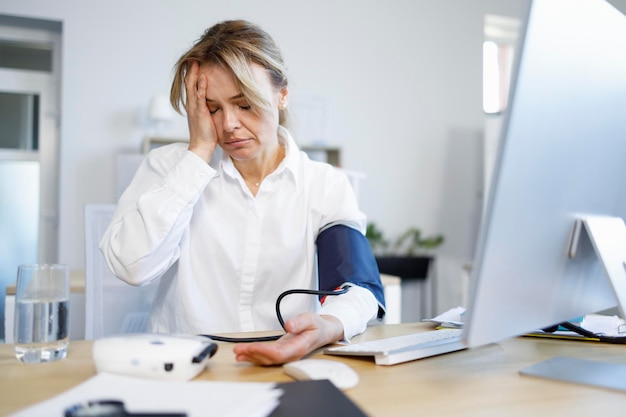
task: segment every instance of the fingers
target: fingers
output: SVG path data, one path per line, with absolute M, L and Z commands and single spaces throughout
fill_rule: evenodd
M 197 99 L 196 97 L 197 93 L 197 85 L 198 81 L 199 65 L 197 61 L 192 61 L 192 62 L 186 73 L 184 81 L 185 87 L 186 97 L 185 104 L 185 108 L 188 114 L 196 107 Z
M 302 335 L 295 335 L 287 334 L 277 341 L 266 343 L 260 343 L 238 344 L 234 349 L 237 361 L 251 362 L 260 365 L 276 365 L 299 359 L 309 353 L 313 350 L 311 342 L 312 341 Z
M 256 343 L 254 344 L 247 344 L 245 345 L 242 353 L 236 353 L 236 360 L 240 362 L 249 362 L 265 366 L 281 364 L 290 361 L 290 357 L 286 356 L 284 353 L 272 348 L 273 344 Z
M 308 313 L 304 313 L 290 319 L 285 322 L 285 328 L 287 332 L 293 334 L 297 334 L 309 329 L 318 327 L 319 323 L 318 324 L 319 316 L 316 314 Z
M 197 112 L 202 113 L 209 113 L 206 104 L 206 99 L 207 81 L 206 76 L 199 74 L 199 63 L 193 60 L 186 74 L 184 82 L 186 93 L 185 108 L 188 115 L 193 114 Z
M 205 75 L 199 75 L 198 79 L 196 91 L 196 111 L 201 109 L 203 113 L 208 113 L 208 109 L 206 103 L 206 98 L 207 80 Z
M 320 338 L 320 342 L 330 343 L 343 338 L 343 325 L 338 319 L 332 316 L 324 315 L 319 315 L 311 313 L 303 313 L 289 320 L 285 324 L 285 328 L 288 333 L 297 334 L 310 330 L 317 330 Z
M 332 316 L 322 316 L 311 313 L 303 313 L 285 323 L 286 334 L 275 342 L 242 344 L 235 346 L 234 351 L 237 361 L 251 362 L 260 365 L 276 365 L 300 359 L 318 348 L 341 339 L 343 335 L 343 326 L 339 320 Z
M 326 328 L 328 322 L 318 315 L 310 313 L 304 313 L 286 322 L 285 326 L 288 333 L 275 342 L 242 344 L 235 346 L 234 351 L 236 355 L 236 360 L 250 362 L 260 365 L 275 365 L 297 360 L 312 352 L 316 349 L 328 343 L 327 336 L 328 332 Z
M 198 62 L 192 60 L 188 68 L 184 81 L 186 93 L 185 106 L 189 130 L 190 144 L 188 149 L 195 153 L 206 161 L 210 161 L 212 155 L 217 145 L 217 135 L 214 122 L 213 121 L 206 102 L 208 83 L 206 75 L 200 73 L 200 66 Z

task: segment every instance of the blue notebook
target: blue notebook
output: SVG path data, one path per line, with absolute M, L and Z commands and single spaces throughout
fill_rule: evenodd
M 269 417 L 321 417 L 367 417 L 365 413 L 340 390 L 328 380 L 313 380 L 309 381 L 300 381 L 275 384 L 276 386 L 284 391 L 281 397 L 279 406 L 271 413 Z

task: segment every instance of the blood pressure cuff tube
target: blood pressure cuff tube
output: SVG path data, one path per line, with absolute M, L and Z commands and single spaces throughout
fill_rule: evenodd
M 378 318 L 382 319 L 385 314 L 385 307 L 384 292 L 377 264 L 368 241 L 360 231 L 344 225 L 334 225 L 320 232 L 316 240 L 318 261 L 319 290 L 333 291 L 347 283 L 366 288 L 373 293 L 379 304 Z

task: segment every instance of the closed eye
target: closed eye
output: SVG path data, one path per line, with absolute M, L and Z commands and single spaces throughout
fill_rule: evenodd
M 216 105 L 216 102 L 207 98 L 206 101 L 207 106 L 209 111 L 211 115 L 213 115 L 219 110 L 219 106 Z
M 219 109 L 221 108 L 217 106 L 216 107 L 214 102 L 212 101 L 207 100 L 207 106 L 209 110 L 209 113 L 212 115 L 216 114 Z M 237 104 L 237 107 L 242 110 L 243 110 L 247 111 L 252 109 L 251 105 L 247 104 Z

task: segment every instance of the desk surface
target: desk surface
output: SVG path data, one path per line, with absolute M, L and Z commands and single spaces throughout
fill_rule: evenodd
M 589 416 L 594 415 L 613 416 L 622 415 L 626 409 L 626 393 L 522 376 L 517 373 L 520 369 L 557 355 L 593 359 L 626 365 L 626 346 L 620 345 L 525 338 L 515 338 L 496 344 L 388 367 L 378 366 L 370 359 L 344 358 L 319 354 L 314 356 L 343 361 L 353 367 L 360 375 L 360 384 L 345 393 L 371 417 L 431 415 L 442 416 Z M 91 356 L 92 341 L 71 341 L 66 360 L 47 364 L 33 365 L 21 364 L 14 358 L 12 345 L 0 345 L 0 415 L 5 415 L 60 393 L 95 375 L 95 368 Z M 196 378 L 204 380 L 251 382 L 280 382 L 292 380 L 278 367 L 261 367 L 235 362 L 231 344 L 220 343 L 218 353 L 211 359 L 208 369 Z M 429 329 L 430 325 L 423 323 L 378 326 L 372 327 L 364 334 L 355 339 L 367 340 Z

